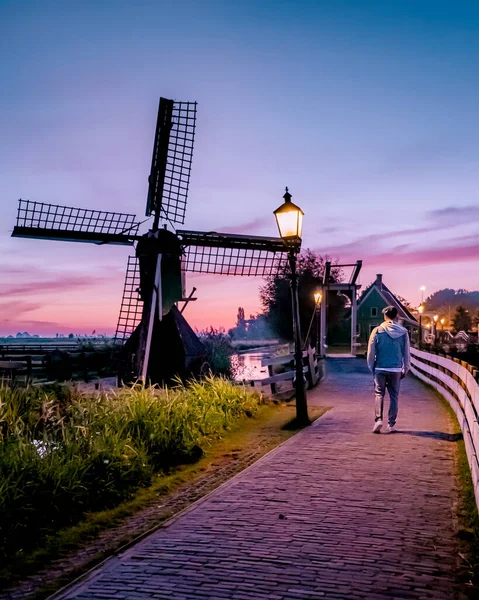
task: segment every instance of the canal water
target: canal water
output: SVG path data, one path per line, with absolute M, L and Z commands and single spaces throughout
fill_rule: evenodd
M 276 354 L 281 347 L 286 354 L 286 347 L 279 345 L 266 348 L 262 348 L 232 355 L 230 359 L 231 363 L 233 376 L 236 381 L 251 380 L 257 380 L 269 377 L 268 367 L 261 365 L 262 359 Z
M 268 366 L 262 367 L 261 364 L 262 359 L 265 355 L 271 353 L 261 352 L 251 352 L 232 355 L 230 361 L 231 359 L 232 372 L 235 380 L 239 381 L 255 379 L 262 379 L 268 376 Z

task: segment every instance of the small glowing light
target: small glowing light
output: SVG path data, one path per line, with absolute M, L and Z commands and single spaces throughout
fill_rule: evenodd
M 318 291 L 314 293 L 314 300 L 316 305 L 318 306 L 321 304 L 322 300 L 322 292 Z
M 441 325 L 444 325 L 445 321 L 444 317 L 443 319 L 442 317 L 440 321 Z
M 433 319 L 436 324 L 437 322 L 439 318 L 440 317 L 436 314 L 437 315 L 434 315 Z
M 426 285 L 425 287 L 424 285 L 420 287 L 420 291 L 424 292 L 426 289 Z
M 419 305 L 418 310 L 421 315 L 424 311 L 424 307 L 421 303 L 421 305 Z

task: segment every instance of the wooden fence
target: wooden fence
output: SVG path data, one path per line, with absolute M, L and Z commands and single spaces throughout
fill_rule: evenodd
M 455 412 L 462 431 L 473 483 L 476 502 L 479 509 L 479 426 L 478 422 L 479 408 L 479 370 L 458 359 L 438 355 L 412 348 L 411 353 L 412 372 L 419 378 L 434 387 L 449 403 Z
M 94 377 L 111 375 L 114 371 L 116 364 L 116 355 L 109 349 L 105 349 L 89 351 L 70 351 L 61 351 L 57 348 L 50 352 L 44 350 L 32 349 L 21 355 L 16 347 L 14 352 L 0 351 L 0 380 L 13 383 L 25 383 L 29 381 L 63 381 L 72 379 L 88 381 Z
M 270 386 L 272 395 L 278 393 L 278 384 L 284 382 L 290 382 L 292 388 L 294 379 L 296 375 L 294 360 L 294 354 L 287 354 L 280 356 L 264 356 L 261 362 L 262 367 L 268 366 L 268 377 L 260 379 L 252 379 L 244 382 L 254 386 Z M 308 387 L 314 387 L 318 383 L 321 376 L 318 358 L 314 350 L 310 348 L 309 350 L 303 352 L 303 372 L 308 383 Z M 275 373 L 275 367 L 283 367 L 288 366 L 288 370 L 279 373 Z

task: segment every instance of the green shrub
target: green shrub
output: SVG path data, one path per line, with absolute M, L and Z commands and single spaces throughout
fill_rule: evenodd
M 208 365 L 206 369 L 216 375 L 223 375 L 229 377 L 232 375 L 230 358 L 235 351 L 230 336 L 223 331 L 212 327 L 199 333 L 199 338 L 206 349 Z

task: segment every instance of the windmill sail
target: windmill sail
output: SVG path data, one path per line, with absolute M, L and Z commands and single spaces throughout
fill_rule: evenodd
M 183 269 L 189 272 L 244 276 L 257 276 L 264 277 L 278 272 L 285 264 L 287 260 L 286 253 L 288 249 L 281 238 L 272 238 L 257 236 L 250 236 L 211 232 L 177 231 L 178 235 L 184 247 Z
M 157 227 L 159 219 L 164 219 L 174 223 L 184 224 L 193 152 L 197 106 L 196 102 L 175 102 L 164 98 L 160 98 L 149 183 L 146 216 L 155 215 L 155 222 Z
M 143 308 L 143 303 L 139 295 L 140 277 L 139 263 L 136 256 L 129 256 L 126 270 L 124 287 L 121 306 L 115 336 L 115 342 L 122 343 L 128 339 L 141 321 Z
M 139 224 L 135 215 L 62 206 L 19 199 L 16 225 L 13 230 L 12 237 L 20 237 L 39 238 L 64 241 L 89 242 L 99 244 L 110 243 L 114 244 L 131 245 L 137 236 Z

